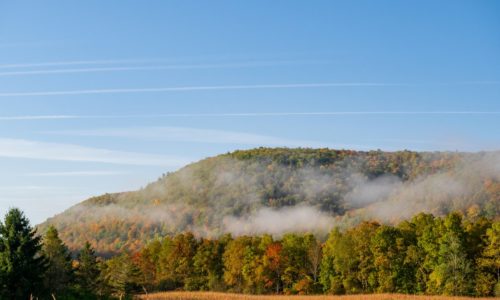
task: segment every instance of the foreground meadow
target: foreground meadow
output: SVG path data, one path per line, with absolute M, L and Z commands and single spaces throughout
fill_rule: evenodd
M 305 296 L 270 295 L 249 295 L 207 292 L 165 292 L 139 296 L 138 299 L 159 300 L 214 300 L 218 299 L 223 300 L 254 300 L 258 299 L 269 300 L 338 300 L 415 300 L 459 300 L 474 299 L 476 300 L 487 299 L 491 300 L 496 298 L 476 298 L 464 297 L 442 296 L 408 295 L 398 294 L 384 294 L 362 295 L 349 295 L 335 296 L 327 295 Z

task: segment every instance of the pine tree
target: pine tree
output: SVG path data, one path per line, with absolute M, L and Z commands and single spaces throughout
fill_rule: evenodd
M 41 237 L 37 236 L 35 231 L 30 225 L 28 220 L 19 209 L 14 208 L 9 210 L 5 217 L 4 222 L 0 222 L 0 299 L 28 299 L 31 295 L 35 296 L 40 294 L 44 275 L 47 268 L 46 264 L 46 260 L 41 251 L 42 250 Z
M 139 291 L 139 282 L 142 276 L 141 275 L 140 270 L 132 261 L 130 256 L 127 253 L 114 257 L 106 261 L 106 267 L 103 274 L 106 283 L 111 289 L 112 294 L 116 296 L 120 299 L 131 293 Z
M 87 241 L 77 257 L 78 265 L 75 271 L 76 279 L 79 288 L 83 292 L 90 293 L 94 293 L 98 290 L 100 271 L 98 265 L 97 258 L 94 250 L 88 241 Z
M 68 289 L 73 280 L 72 260 L 68 249 L 59 237 L 57 229 L 51 225 L 46 233 L 43 240 L 43 253 L 47 260 L 48 264 L 48 268 L 44 277 L 44 283 L 47 290 L 49 292 L 56 295 L 61 293 Z

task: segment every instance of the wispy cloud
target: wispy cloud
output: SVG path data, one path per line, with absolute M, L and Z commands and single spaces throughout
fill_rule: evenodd
M 70 144 L 41 142 L 28 140 L 16 139 L 8 139 L 0 138 L 0 157 L 36 159 L 84 162 L 97 162 L 114 164 L 137 165 L 149 165 L 171 167 L 179 167 L 190 162 L 190 160 L 184 157 L 177 157 L 171 156 L 117 151 L 105 149 L 88 147 Z
M 153 59 L 117 59 L 113 60 L 84 60 L 62 61 L 43 62 L 35 63 L 20 63 L 4 64 L 0 64 L 0 69 L 28 68 L 49 67 L 67 66 L 90 65 L 102 65 L 125 64 L 150 63 L 161 62 L 165 62 L 165 60 Z
M 24 116 L 0 116 L 0 121 L 19 121 L 40 120 L 50 120 L 69 119 L 76 119 L 89 118 L 84 116 L 70 115 L 26 115 Z
M 26 174 L 26 176 L 35 177 L 67 177 L 94 176 L 110 176 L 125 175 L 129 174 L 128 172 L 116 171 L 65 171 L 63 172 L 44 172 L 30 173 Z
M 51 191 L 58 190 L 66 190 L 69 188 L 67 187 L 62 187 L 46 186 L 26 185 L 22 185 L 20 186 L 0 186 L 0 191 L 20 191 L 39 190 Z
M 75 90 L 53 91 L 16 92 L 1 92 L 0 97 L 33 97 L 56 96 L 88 95 L 105 94 L 121 94 L 144 93 L 188 92 L 199 91 L 213 91 L 236 90 L 255 90 L 278 89 L 301 89 L 355 87 L 404 87 L 417 86 L 421 87 L 437 85 L 461 85 L 466 83 L 432 84 L 396 83 L 368 82 L 328 82 L 326 83 L 300 83 L 278 84 L 260 84 L 238 85 L 221 85 L 199 86 L 158 87 L 148 88 L 120 88 L 98 89 Z M 500 84 L 500 82 L 492 82 L 488 83 L 475 83 L 480 85 L 487 84 Z
M 0 121 L 13 121 L 46 120 L 83 119 L 124 119 L 147 118 L 181 118 L 186 117 L 193 118 L 228 117 L 293 117 L 336 116 L 346 116 L 371 115 L 375 116 L 379 115 L 383 116 L 414 115 L 463 115 L 499 115 L 500 111 L 334 111 L 332 112 L 257 112 L 235 113 L 183 113 L 161 114 L 142 114 L 120 115 L 35 115 L 13 116 L 0 116 Z
M 69 74 L 74 73 L 86 73 L 109 72 L 135 71 L 174 70 L 207 69 L 242 68 L 260 67 L 271 66 L 305 64 L 314 64 L 321 63 L 318 61 L 252 61 L 250 62 L 231 63 L 209 64 L 187 64 L 183 65 L 135 66 L 96 67 L 86 68 L 74 68 L 52 69 L 30 70 L 0 72 L 0 77 L 36 75 Z M 45 66 L 59 66 L 79 64 L 99 64 L 99 61 L 83 61 L 79 62 L 69 62 L 49 63 L 29 64 L 7 65 L 0 65 L 0 69 L 4 68 L 21 68 Z M 117 63 L 117 61 L 103 61 L 101 64 L 105 63 L 112 64 Z M 321 64 L 328 63 L 323 61 L 322 60 Z
M 111 137 L 129 138 L 178 142 L 214 143 L 227 144 L 250 145 L 275 146 L 304 147 L 325 147 L 332 146 L 325 143 L 315 141 L 290 139 L 272 136 L 242 132 L 231 131 L 180 127 L 135 127 L 133 128 L 104 128 L 92 130 L 64 130 L 44 132 L 45 133 L 52 134 L 78 136 Z
M 47 91 L 25 92 L 6 92 L 0 93 L 0 97 L 30 97 L 53 96 L 89 95 L 94 94 L 117 94 L 140 93 L 182 92 L 199 91 L 211 91 L 234 90 L 272 89 L 286 89 L 309 88 L 347 87 L 373 87 L 396 86 L 403 86 L 407 84 L 387 83 L 365 82 L 345 82 L 343 83 L 303 83 L 281 84 L 265 84 L 243 85 L 225 85 L 203 86 L 190 86 L 170 87 L 148 88 L 128 88 L 106 89 L 73 90 L 59 91 Z

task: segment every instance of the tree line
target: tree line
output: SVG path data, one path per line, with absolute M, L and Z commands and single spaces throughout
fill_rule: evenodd
M 225 291 L 258 294 L 333 294 L 390 293 L 487 296 L 500 295 L 500 222 L 475 215 L 464 216 L 459 213 L 451 213 L 443 217 L 435 217 L 430 214 L 419 214 L 394 226 L 371 222 L 363 222 L 349 229 L 334 229 L 324 242 L 311 234 L 286 234 L 278 239 L 269 235 L 232 237 L 226 234 L 215 239 L 197 238 L 191 232 L 156 238 L 134 254 L 125 252 L 107 259 L 98 257 L 90 244 L 85 242 L 80 251 L 71 255 L 54 227 L 50 227 L 42 237 L 37 235 L 22 212 L 17 209 L 11 209 L 0 224 L 0 299 L 91 299 L 122 298 L 138 293 L 171 290 L 198 290 Z
M 380 224 L 376 222 L 365 222 L 346 230 L 334 229 L 324 243 L 311 234 L 286 234 L 278 240 L 269 235 L 232 237 L 228 235 L 215 239 L 197 239 L 189 233 L 154 240 L 133 256 L 131 261 L 141 271 L 139 281 L 149 290 L 169 290 L 173 289 L 226 291 L 259 294 L 279 293 L 290 294 L 352 294 L 387 293 L 487 296 L 500 295 L 500 222 L 477 216 L 464 217 L 459 213 L 451 213 L 442 218 L 422 213 L 395 226 Z

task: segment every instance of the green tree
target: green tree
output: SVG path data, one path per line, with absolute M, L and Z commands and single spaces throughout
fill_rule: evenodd
M 439 253 L 438 264 L 430 275 L 428 286 L 430 292 L 438 294 L 453 295 L 466 295 L 470 293 L 471 285 L 472 266 L 470 261 L 467 257 L 467 253 L 465 248 L 466 240 L 464 229 L 462 226 L 462 218 L 460 214 L 456 213 L 451 213 L 444 220 L 444 233 L 439 241 Z
M 325 244 L 322 251 L 322 256 L 320 272 L 319 281 L 323 287 L 323 291 L 328 293 L 335 294 L 341 294 L 345 292 L 345 291 L 341 282 L 341 275 L 339 271 L 335 266 L 337 248 L 339 243 L 343 237 L 343 235 L 337 227 L 331 231 Z
M 78 253 L 77 258 L 78 263 L 75 271 L 76 281 L 77 285 L 81 292 L 86 293 L 98 293 L 100 272 L 96 255 L 94 250 L 88 240 L 84 245 L 83 249 Z
M 442 222 L 440 219 L 436 219 L 432 214 L 426 214 L 422 213 L 413 217 L 410 222 L 414 232 L 416 240 L 416 245 L 411 245 L 407 251 L 407 261 L 415 266 L 415 292 L 422 294 L 427 292 L 429 277 L 438 264 L 439 252 L 439 245 L 438 241 L 442 234 Z
M 139 285 L 141 277 L 140 270 L 132 261 L 131 257 L 127 254 L 121 254 L 106 261 L 103 273 L 105 282 L 109 287 L 112 294 L 120 299 L 132 293 L 140 290 Z
M 483 296 L 500 296 L 500 222 L 497 221 L 492 224 L 491 228 L 488 229 L 486 233 L 486 246 L 477 261 L 478 267 L 479 269 L 476 275 L 476 294 Z
M 47 268 L 46 260 L 42 253 L 41 237 L 36 235 L 36 231 L 31 227 L 28 220 L 19 209 L 14 208 L 9 210 L 5 217 L 4 222 L 0 222 L 0 298 L 5 299 L 27 299 L 32 295 L 40 295 L 43 282 L 43 277 Z
M 158 288 L 161 290 L 172 290 L 178 288 L 175 283 L 173 279 L 173 273 L 171 269 L 170 258 L 171 254 L 173 251 L 173 246 L 172 237 L 167 236 L 162 238 L 158 256 L 157 272 Z
M 244 284 L 244 292 L 258 294 L 264 293 L 268 291 L 268 287 L 266 287 L 263 260 L 263 254 L 268 245 L 273 242 L 271 236 L 257 237 L 250 238 L 250 243 L 246 246 L 243 258 L 243 267 L 242 272 Z
M 42 247 L 43 255 L 47 258 L 48 266 L 44 278 L 45 289 L 51 294 L 57 295 L 63 293 L 69 289 L 74 280 L 71 256 L 68 249 L 59 237 L 57 229 L 51 225 L 43 238 L 43 249 Z
M 402 233 L 399 229 L 391 226 L 380 226 L 372 240 L 371 247 L 374 257 L 374 266 L 376 270 L 378 286 L 378 292 L 387 293 L 409 293 L 414 291 L 408 288 L 408 284 L 414 282 L 411 272 L 405 264 L 406 253 L 407 247 L 406 242 Z
M 286 265 L 282 277 L 284 291 L 288 293 L 299 293 L 297 292 L 305 293 L 309 291 L 297 291 L 294 287 L 299 281 L 303 281 L 297 286 L 303 289 L 306 284 L 307 279 L 307 268 L 308 258 L 307 253 L 308 249 L 303 236 L 295 234 L 285 234 L 283 237 L 281 242 L 283 246 L 282 255 L 281 255 Z
M 371 293 L 376 289 L 377 285 L 374 263 L 373 253 L 369 246 L 373 237 L 380 226 L 380 224 L 376 222 L 363 222 L 354 228 L 348 231 L 348 234 L 347 238 L 353 240 L 354 251 L 347 255 L 354 256 L 358 262 L 354 272 L 355 279 L 353 283 L 351 291 L 354 293 Z
M 306 278 L 311 281 L 311 285 L 307 291 L 307 293 L 318 293 L 322 290 L 319 280 L 320 271 L 322 256 L 322 246 L 321 241 L 317 240 L 315 236 L 311 234 L 307 234 L 304 238 L 304 241 L 306 249 Z
M 193 265 L 195 274 L 194 279 L 190 279 L 190 285 L 196 284 L 196 289 L 203 290 L 219 290 L 222 288 L 223 266 L 222 257 L 224 249 L 223 244 L 216 240 L 203 239 L 200 244 L 193 259 Z

